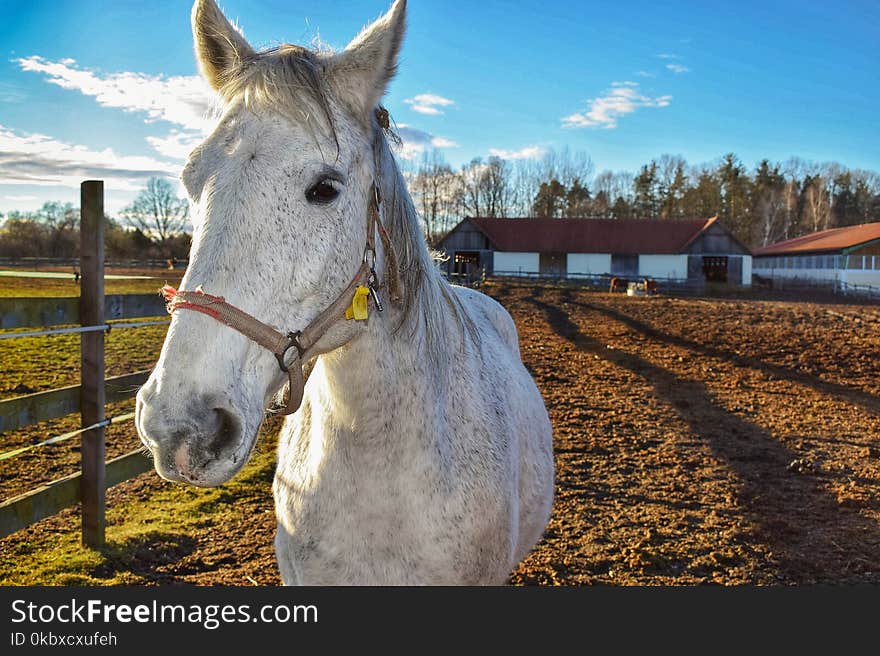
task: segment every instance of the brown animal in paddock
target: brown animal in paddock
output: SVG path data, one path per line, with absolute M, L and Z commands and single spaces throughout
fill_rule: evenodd
M 648 295 L 653 295 L 658 293 L 658 286 L 657 281 L 649 278 L 645 278 L 644 281 L 644 286 L 645 290 Z
M 612 277 L 610 283 L 609 293 L 619 292 L 625 293 L 627 289 L 628 281 L 626 278 Z

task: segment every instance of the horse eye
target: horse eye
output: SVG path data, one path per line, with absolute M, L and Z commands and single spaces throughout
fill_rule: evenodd
M 335 188 L 329 178 L 325 178 L 316 183 L 306 191 L 306 198 L 311 203 L 325 204 L 331 202 L 339 195 L 339 191 Z

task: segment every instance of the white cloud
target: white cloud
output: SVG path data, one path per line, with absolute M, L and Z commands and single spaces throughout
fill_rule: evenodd
M 688 67 L 678 64 L 671 63 L 666 65 L 666 68 L 673 72 L 677 74 L 686 73 L 690 71 Z
M 680 59 L 680 56 L 676 54 L 665 53 L 661 53 L 656 55 L 656 57 L 660 59 L 675 60 Z
M 443 137 L 433 137 L 431 140 L 431 146 L 438 148 L 453 148 L 458 147 L 459 144 L 447 138 Z
M 47 82 L 94 98 L 100 105 L 144 115 L 145 123 L 163 121 L 179 126 L 163 136 L 148 136 L 145 141 L 159 154 L 177 160 L 184 160 L 203 136 L 211 131 L 216 122 L 217 96 L 200 76 L 158 76 L 132 72 L 122 72 L 103 74 L 78 66 L 75 60 L 68 58 L 52 61 L 39 56 L 31 56 L 15 60 L 23 70 L 45 75 Z
M 508 160 L 531 159 L 537 159 L 544 156 L 547 152 L 547 149 L 538 145 L 530 145 L 517 150 L 512 150 L 492 148 L 489 149 L 489 155 L 496 156 Z
M 22 202 L 33 201 L 38 200 L 36 196 L 28 195 L 4 195 L 2 199 L 15 202 Z
M 41 134 L 21 134 L 0 124 L 0 184 L 11 185 L 61 186 L 78 188 L 83 179 L 103 179 L 107 188 L 128 191 L 140 190 L 147 179 L 154 176 L 175 177 L 179 166 L 148 157 L 119 155 L 109 148 L 99 151 L 92 150 L 84 146 L 65 143 Z
M 429 147 L 440 148 L 457 148 L 459 144 L 447 138 L 436 136 L 424 131 L 417 129 L 405 124 L 398 124 L 396 128 L 397 133 L 403 143 L 395 148 L 397 155 L 401 158 L 407 160 L 415 159 L 417 157 Z
M 427 115 L 436 115 L 445 113 L 438 107 L 446 107 L 454 105 L 454 101 L 438 95 L 429 93 L 427 94 L 420 94 L 404 101 L 405 103 L 410 105 L 413 111 Z
M 192 151 L 203 139 L 202 135 L 197 133 L 182 132 L 177 130 L 173 130 L 164 137 L 151 136 L 147 136 L 146 140 L 151 147 L 163 156 L 177 160 L 186 160 Z
M 210 116 L 217 96 L 200 76 L 155 76 L 131 72 L 112 73 L 103 75 L 78 66 L 73 59 L 64 59 L 54 62 L 39 56 L 31 56 L 15 60 L 22 70 L 45 74 L 48 82 L 95 98 L 100 105 L 135 112 L 145 112 L 148 122 L 163 120 L 191 130 L 207 131 L 216 121 Z
M 589 106 L 585 112 L 573 114 L 562 118 L 563 127 L 575 128 L 596 127 L 608 129 L 616 128 L 620 117 L 630 114 L 643 107 L 667 107 L 670 103 L 673 96 L 667 95 L 651 97 L 641 93 L 637 82 L 613 82 L 611 88 L 605 91 L 602 96 L 589 100 Z
M 651 78 L 656 77 L 652 73 L 642 70 L 640 70 L 636 72 L 636 76 L 643 77 Z

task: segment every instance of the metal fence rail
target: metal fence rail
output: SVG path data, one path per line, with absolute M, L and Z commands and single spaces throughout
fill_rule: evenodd
M 0 257 L 0 266 L 29 267 L 35 268 L 44 267 L 72 267 L 80 265 L 80 260 L 76 258 L 25 257 Z M 105 267 L 140 269 L 141 268 L 159 268 L 168 269 L 168 261 L 157 259 L 117 259 L 104 261 Z M 188 264 L 188 260 L 174 260 L 174 269 L 185 269 Z
M 45 440 L 23 447 L 0 453 L 0 461 L 12 458 L 21 454 L 40 447 L 59 443 L 73 438 L 93 429 L 108 427 L 113 424 L 129 420 L 134 418 L 135 414 L 133 412 L 105 419 L 92 425 L 49 438 Z

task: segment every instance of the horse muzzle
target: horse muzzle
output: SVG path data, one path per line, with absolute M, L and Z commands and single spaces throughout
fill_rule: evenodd
M 145 392 L 146 385 L 137 395 L 136 424 L 140 439 L 153 455 L 156 470 L 163 479 L 207 487 L 212 487 L 225 483 L 237 473 L 247 460 L 255 440 L 243 431 L 243 422 L 233 410 L 211 397 L 193 398 L 186 404 L 186 413 L 172 412 L 163 406 L 161 401 Z

